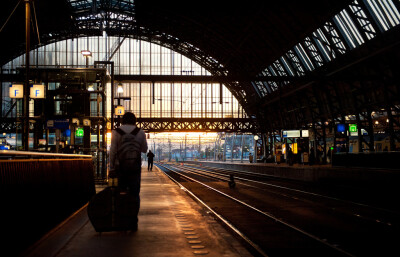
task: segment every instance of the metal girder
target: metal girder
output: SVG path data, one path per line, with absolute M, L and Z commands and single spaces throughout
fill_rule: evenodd
M 220 119 L 218 118 L 137 118 L 137 125 L 147 132 L 239 132 L 246 133 L 244 132 L 254 133 L 260 130 L 254 119 L 245 119 L 237 118 L 239 119 L 225 118 Z
M 22 129 L 22 124 L 19 122 L 17 122 L 17 118 L 7 118 L 3 117 L 1 118 L 0 127 L 0 133 L 15 133 L 17 129 L 21 131 Z
M 365 42 L 371 38 L 375 37 L 379 31 L 379 30 L 376 25 L 372 22 L 371 22 L 373 19 L 370 15 L 368 11 L 363 11 L 367 9 L 362 7 L 366 4 L 361 1 L 354 1 L 346 8 L 347 12 L 354 21 L 354 23 L 359 31 Z
M 348 49 L 346 48 L 345 41 L 342 36 L 338 31 L 337 27 L 335 25 L 332 21 L 327 21 L 324 25 L 325 34 L 331 48 L 334 52 L 336 57 L 339 55 L 344 54 L 346 53 Z
M 311 57 L 310 59 L 312 62 L 315 68 L 322 66 L 325 64 L 324 60 L 312 41 L 310 37 L 307 37 L 302 44 L 307 54 Z
M 20 131 L 22 130 L 22 125 L 21 123 L 22 119 L 18 118 L 4 118 L 2 117 L 0 124 L 0 133 L 15 133 L 17 130 Z M 38 123 L 39 122 L 44 122 L 44 118 L 40 117 L 30 117 L 30 132 L 34 132 L 34 124 Z M 101 130 L 103 128 L 102 124 L 98 124 L 104 121 L 105 117 L 88 117 L 91 121 L 93 125 L 99 125 Z M 97 130 L 96 129 L 92 129 L 92 132 Z
M 136 82 L 140 81 L 157 82 L 184 82 L 191 83 L 189 82 L 198 83 L 217 83 L 252 82 L 276 82 L 274 83 L 283 82 L 281 83 L 289 82 L 293 82 L 304 83 L 318 81 L 323 81 L 362 80 L 380 80 L 382 77 L 374 76 L 350 76 L 352 75 L 326 77 L 326 76 L 313 75 L 300 77 L 294 76 L 264 75 L 266 76 L 236 76 L 214 75 L 206 76 L 208 75 L 115 75 L 116 80 L 124 82 Z M 271 89 L 275 91 L 278 87 L 275 83 Z

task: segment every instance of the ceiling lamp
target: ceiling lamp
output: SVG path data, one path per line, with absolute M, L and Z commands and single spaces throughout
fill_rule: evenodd
M 117 87 L 117 93 L 123 93 L 123 87 L 121 83 L 119 83 Z

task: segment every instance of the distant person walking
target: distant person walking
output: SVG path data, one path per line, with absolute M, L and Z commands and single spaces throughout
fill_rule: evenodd
M 150 152 L 152 151 L 150 149 L 147 155 L 148 159 L 148 171 L 152 171 L 153 165 L 153 160 L 155 156 L 154 153 Z

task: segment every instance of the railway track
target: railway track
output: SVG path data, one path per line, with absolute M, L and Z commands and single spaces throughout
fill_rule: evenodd
M 169 176 L 205 205 L 218 217 L 231 227 L 237 234 L 242 236 L 258 255 L 263 256 L 365 256 L 398 256 L 398 248 L 399 216 L 397 212 L 374 207 L 361 203 L 353 202 L 346 199 L 341 199 L 311 191 L 305 190 L 303 186 L 295 182 L 279 180 L 275 183 L 269 178 L 234 171 L 236 187 L 231 189 L 228 185 L 229 177 L 233 171 L 192 166 L 164 165 L 157 165 Z

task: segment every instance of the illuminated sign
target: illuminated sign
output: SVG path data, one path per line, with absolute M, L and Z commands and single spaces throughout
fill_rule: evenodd
M 349 124 L 349 132 L 357 132 L 358 131 L 357 128 L 357 124 Z
M 69 119 L 59 119 L 55 120 L 48 120 L 47 123 L 47 128 L 58 129 L 68 129 L 69 127 Z
M 124 115 L 125 113 L 124 107 L 122 106 L 118 106 L 116 107 L 115 108 L 115 115 Z
M 80 123 L 78 118 L 72 118 L 72 124 L 76 124 L 78 127 Z
M 287 138 L 300 137 L 300 130 L 285 130 L 287 131 L 283 131 L 282 134 L 283 138 Z
M 345 124 L 337 124 L 337 132 L 345 132 Z
M 9 94 L 10 98 L 23 98 L 23 86 L 24 88 L 23 84 L 12 84 L 14 85 L 10 85 L 9 90 Z
M 41 98 L 45 98 L 44 93 L 44 85 L 40 84 L 35 84 L 30 86 L 30 97 L 34 99 Z
M 54 120 L 48 120 L 47 123 L 47 128 L 53 128 L 54 126 Z
M 301 136 L 304 137 L 309 137 L 309 130 L 301 130 Z
M 64 134 L 66 137 L 70 137 L 71 135 L 71 130 L 70 129 L 66 129 L 64 132 Z
M 84 135 L 84 129 L 82 128 L 77 128 L 75 132 L 75 136 L 78 137 L 83 137 Z
M 106 139 L 107 145 L 111 145 L 111 138 L 112 134 L 111 131 L 108 131 L 106 134 Z
M 298 147 L 297 143 L 293 143 L 292 146 L 293 154 L 297 154 L 298 152 Z
M 88 119 L 83 119 L 83 125 L 86 126 L 90 126 L 91 125 L 91 121 Z

